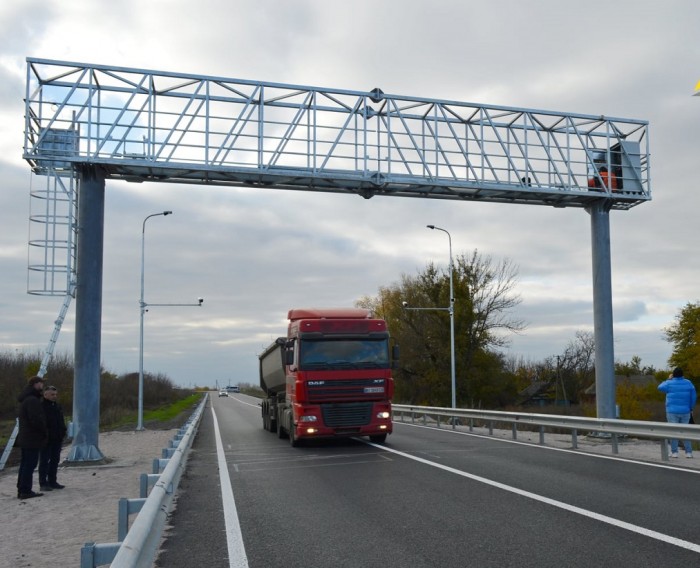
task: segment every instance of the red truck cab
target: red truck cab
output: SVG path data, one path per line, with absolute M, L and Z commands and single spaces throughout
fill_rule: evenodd
M 388 329 L 384 320 L 372 318 L 368 309 L 291 309 L 288 314 L 289 323 L 287 337 L 278 339 L 276 343 L 281 353 L 277 355 L 274 343 L 261 356 L 261 386 L 270 394 L 267 404 L 263 404 L 263 419 L 266 429 L 277 429 L 279 436 L 288 436 L 293 446 L 304 439 L 346 436 L 369 436 L 372 441 L 382 443 L 392 431 L 391 404 L 394 387 L 392 375 L 393 362 L 398 356 L 398 348 L 390 349 Z M 281 384 L 280 362 L 284 368 L 284 391 Z

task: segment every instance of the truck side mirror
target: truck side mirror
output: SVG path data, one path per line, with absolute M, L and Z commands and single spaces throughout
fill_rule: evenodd
M 284 352 L 284 357 L 285 365 L 289 366 L 293 365 L 294 361 L 294 350 L 291 348 L 287 348 Z

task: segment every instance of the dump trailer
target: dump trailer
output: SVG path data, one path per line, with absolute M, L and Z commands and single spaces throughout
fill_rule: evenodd
M 263 428 L 271 432 L 276 432 L 280 438 L 288 437 L 292 446 L 297 446 L 303 440 L 349 436 L 368 436 L 373 442 L 383 443 L 392 431 L 391 404 L 394 389 L 392 371 L 398 358 L 398 346 L 390 347 L 390 339 L 385 320 L 373 318 L 369 310 L 342 308 L 334 309 L 298 308 L 288 311 L 289 326 L 286 337 L 280 337 L 259 355 L 260 385 L 266 396 L 262 403 Z

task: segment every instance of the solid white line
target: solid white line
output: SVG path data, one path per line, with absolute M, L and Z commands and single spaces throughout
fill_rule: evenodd
M 434 462 L 381 445 L 368 442 L 364 442 L 377 448 L 457 475 L 506 491 L 568 511 L 639 534 L 700 554 L 700 545 L 616 519 L 533 493 L 510 486 Z
M 479 438 L 487 440 L 530 447 L 548 451 L 552 451 L 572 454 L 599 459 L 629 463 L 655 468 L 666 469 L 681 472 L 695 474 L 700 474 L 700 470 L 684 468 L 682 464 L 677 465 L 667 465 L 644 461 L 626 457 L 593 453 L 585 450 L 562 448 L 517 440 L 507 439 L 491 435 L 447 429 L 438 429 L 434 427 L 400 422 L 394 421 L 393 424 L 422 429 L 435 430 L 446 433 Z
M 229 559 L 229 566 L 233 568 L 248 568 L 248 562 L 243 541 L 239 520 L 227 465 L 216 414 L 212 405 L 217 454 L 223 507 Z

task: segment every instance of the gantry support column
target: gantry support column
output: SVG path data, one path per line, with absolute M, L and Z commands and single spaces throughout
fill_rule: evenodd
M 78 199 L 77 274 L 76 299 L 76 322 L 74 355 L 73 444 L 67 460 L 74 462 L 98 461 L 104 458 L 98 446 L 99 425 L 102 292 L 105 188 L 105 177 L 98 168 L 85 166 L 80 171 Z
M 611 267 L 609 206 L 606 200 L 601 200 L 587 209 L 591 217 L 592 261 L 593 289 L 596 403 L 598 418 L 615 418 L 615 407 L 616 389 L 614 371 L 613 320 Z

